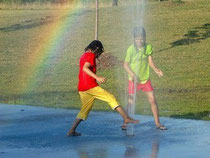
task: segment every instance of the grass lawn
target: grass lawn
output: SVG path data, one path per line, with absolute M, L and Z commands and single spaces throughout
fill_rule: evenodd
M 99 38 L 104 44 L 105 50 L 123 61 L 125 56 L 126 50 L 133 41 L 132 34 L 132 28 L 143 22 L 147 33 L 147 43 L 151 43 L 153 47 L 154 53 L 153 57 L 156 64 L 164 73 L 163 77 L 159 78 L 151 71 L 151 77 L 159 107 L 161 116 L 167 116 L 179 118 L 190 118 L 195 119 L 210 120 L 210 73 L 209 69 L 210 65 L 210 5 L 209 0 L 185 0 L 184 3 L 162 2 L 151 1 L 145 4 L 144 8 L 138 7 L 134 1 L 131 3 L 120 3 L 116 8 L 108 5 L 101 5 L 100 11 Z M 81 105 L 77 91 L 78 60 L 84 49 L 89 42 L 94 39 L 95 17 L 95 12 L 94 8 L 88 7 L 70 10 L 66 9 L 0 10 L 0 103 L 21 104 L 65 108 L 74 108 L 79 109 Z M 127 76 L 122 66 L 115 66 L 114 68 L 103 70 L 98 69 L 98 74 L 105 76 L 109 80 L 102 87 L 113 93 L 124 106 L 126 105 L 127 87 Z M 150 106 L 144 94 L 138 93 L 137 97 L 136 110 L 137 114 L 151 114 Z M 96 101 L 93 110 L 110 110 L 110 107 L 105 103 L 100 101 Z M 139 9 L 144 10 L 144 16 L 139 16 Z

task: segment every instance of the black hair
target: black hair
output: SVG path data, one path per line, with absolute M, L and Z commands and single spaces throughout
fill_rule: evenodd
M 95 40 L 91 42 L 85 49 L 86 52 L 89 48 L 96 56 L 97 59 L 104 51 L 104 48 L 102 43 L 98 40 Z
M 135 38 L 138 37 L 142 37 L 144 42 L 143 44 L 144 50 L 144 55 L 146 51 L 146 32 L 143 26 L 138 26 L 140 27 L 135 27 L 133 30 L 133 36 L 135 41 Z M 138 52 L 138 49 L 134 41 L 134 45 L 137 52 Z
M 146 43 L 146 32 L 144 28 L 145 27 L 140 26 L 139 27 L 135 27 L 133 30 L 133 35 L 134 39 L 137 37 L 142 37 L 144 41 L 144 46 Z

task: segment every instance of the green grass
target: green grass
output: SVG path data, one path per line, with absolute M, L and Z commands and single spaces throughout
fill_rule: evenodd
M 171 117 L 210 120 L 210 75 L 209 71 L 210 63 L 210 50 L 209 46 L 210 40 L 210 5 L 208 0 L 187 0 L 182 3 L 175 3 L 166 1 L 162 2 L 151 1 L 146 4 L 144 16 L 144 23 L 147 33 L 147 42 L 152 44 L 154 52 L 154 60 L 156 64 L 164 73 L 163 77 L 159 78 L 151 71 L 151 77 L 159 107 L 161 116 L 167 116 Z M 25 93 L 21 93 L 29 74 L 26 70 L 30 65 L 27 60 L 28 58 L 40 44 L 40 41 L 45 41 L 46 33 L 50 27 L 54 24 L 53 20 L 45 23 L 41 22 L 43 18 L 49 17 L 55 21 L 63 22 L 70 16 L 54 14 L 61 11 L 55 9 L 45 10 L 0 10 L 0 101 L 1 103 L 56 107 L 63 108 L 80 108 L 80 102 L 77 89 L 78 58 L 83 52 L 84 47 L 94 38 L 95 16 L 95 10 L 90 8 L 86 9 L 82 8 L 79 12 L 80 14 L 72 15 L 77 17 L 77 23 L 74 23 L 71 30 L 72 36 L 66 41 L 65 48 L 59 57 L 58 62 L 51 68 L 43 66 L 39 68 L 41 72 L 34 82 L 34 86 Z M 99 40 L 103 41 L 106 51 L 117 57 L 121 60 L 124 60 L 126 49 L 133 41 L 131 32 L 133 27 L 138 25 L 140 20 L 135 3 L 125 3 L 116 7 L 107 6 L 100 9 Z M 116 96 L 124 107 L 126 103 L 126 95 L 127 77 L 122 67 L 118 66 L 113 69 L 108 69 L 103 71 L 99 70 L 99 74 L 105 76 L 108 80 L 107 84 L 100 85 Z M 144 94 L 140 93 L 137 96 L 136 112 L 140 114 L 151 114 L 150 107 Z M 97 100 L 93 110 L 110 110 L 109 106 L 105 103 Z M 46 59 L 46 63 L 56 61 L 56 56 Z

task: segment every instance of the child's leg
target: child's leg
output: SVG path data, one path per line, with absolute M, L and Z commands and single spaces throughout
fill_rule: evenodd
M 91 91 L 90 90 L 83 92 L 79 92 L 80 97 L 82 105 L 81 109 L 77 116 L 78 119 L 86 120 L 86 119 L 88 116 L 92 108 L 94 101 L 94 97 L 87 92 Z
M 127 110 L 128 115 L 131 115 L 135 113 L 135 109 L 134 105 L 135 107 L 136 96 L 136 92 L 139 91 L 139 84 L 135 82 L 129 80 L 128 83 L 128 95 L 129 93 L 128 98 L 128 103 L 126 107 L 126 112 Z
M 74 122 L 71 128 L 67 134 L 69 136 L 80 136 L 81 134 L 76 132 L 76 129 L 78 125 L 79 125 L 81 121 L 85 120 L 88 116 L 88 115 L 92 108 L 94 100 L 94 97 L 88 94 L 86 90 L 85 92 L 79 92 L 80 97 L 82 104 L 82 106 L 80 111 L 77 116 L 77 117 Z
M 126 110 L 127 114 L 134 114 L 134 107 L 133 107 L 135 103 L 134 96 L 136 94 L 129 94 L 128 99 L 128 104 L 126 106 Z
M 149 92 L 145 92 L 147 96 L 149 102 L 151 106 L 151 108 L 154 118 L 156 127 L 157 127 L 161 126 L 159 118 L 159 111 L 155 97 L 153 91 Z
M 89 94 L 95 96 L 93 97 L 99 99 L 108 103 L 112 109 L 118 111 L 123 118 L 124 120 L 124 122 L 129 123 L 137 123 L 140 121 L 136 120 L 135 120 L 129 117 L 125 111 L 120 105 L 119 107 L 119 104 L 114 96 L 102 88 L 98 86 L 98 87 L 93 88 L 92 91 L 89 91 Z
M 139 123 L 139 121 L 138 120 L 134 120 L 134 119 L 128 116 L 124 109 L 120 106 L 119 106 L 114 109 L 122 116 L 124 120 L 124 124 L 131 123 Z
M 128 99 L 128 104 L 126 106 L 126 111 L 128 115 L 134 114 L 135 113 L 134 110 L 134 101 L 135 103 L 134 98 L 134 94 L 129 94 Z M 127 122 L 126 124 L 124 120 L 122 127 L 121 125 L 122 130 L 126 130 L 126 126 Z
M 70 130 L 68 131 L 67 136 L 80 136 L 81 134 L 76 132 L 76 129 L 78 125 L 79 125 L 81 121 L 84 121 L 81 119 L 76 118 Z

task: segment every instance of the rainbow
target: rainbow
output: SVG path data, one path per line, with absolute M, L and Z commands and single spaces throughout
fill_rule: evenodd
M 24 61 L 21 70 L 18 72 L 25 73 L 17 79 L 18 84 L 23 84 L 18 86 L 22 87 L 18 89 L 19 93 L 20 94 L 24 94 L 30 91 L 34 88 L 36 79 L 42 72 L 40 68 L 41 68 L 54 65 L 54 63 L 50 63 L 46 64 L 47 59 L 48 59 L 53 56 L 59 56 L 62 51 L 58 51 L 58 47 L 62 45 L 65 33 L 69 31 L 74 23 L 75 23 L 77 17 L 75 16 L 70 16 L 78 12 L 80 7 L 77 4 L 77 6 L 69 8 L 70 9 L 64 9 L 56 10 L 51 17 L 53 17 L 54 18 L 50 19 L 50 24 L 48 28 L 44 27 L 40 30 L 38 35 L 37 36 L 38 41 L 36 42 L 31 43 L 32 46 L 29 46 L 29 50 L 27 54 L 28 54 L 24 59 Z M 36 49 L 31 49 L 31 47 L 35 48 Z

